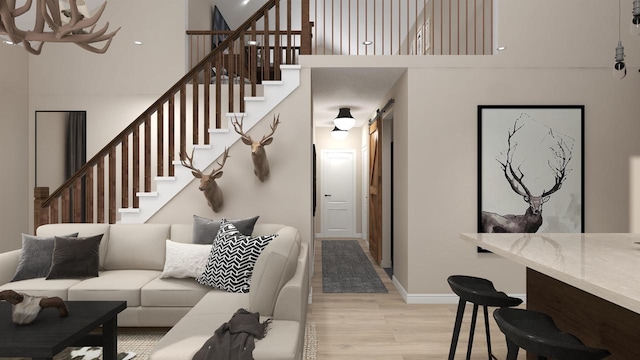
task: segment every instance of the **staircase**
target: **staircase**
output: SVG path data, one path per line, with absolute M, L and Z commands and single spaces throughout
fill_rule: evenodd
M 209 129 L 213 144 L 205 145 L 194 144 L 194 166 L 200 169 L 204 169 L 208 167 L 228 148 L 240 139 L 240 135 L 233 131 L 230 122 L 235 117 L 244 117 L 243 125 L 247 132 L 271 111 L 283 100 L 299 86 L 300 80 L 300 65 L 281 65 L 281 81 L 262 81 L 264 96 L 260 97 L 245 97 L 245 113 L 226 113 L 228 125 L 221 129 Z M 118 210 L 120 217 L 119 223 L 144 223 L 149 219 L 194 179 L 190 170 L 182 166 L 179 160 L 174 160 L 175 171 L 174 176 L 163 176 L 155 177 L 155 183 L 156 191 L 146 192 L 139 192 L 135 195 L 139 198 L 138 208 L 122 208 Z
M 90 223 L 144 223 L 194 179 L 191 172 L 180 165 L 180 159 L 194 148 L 194 165 L 200 169 L 208 168 L 223 152 L 241 138 L 228 123 L 235 116 L 244 117 L 244 127 L 246 132 L 272 111 L 277 113 L 276 106 L 300 85 L 300 68 L 297 64 L 297 55 L 310 53 L 310 49 L 301 51 L 299 43 L 309 44 L 310 30 L 305 37 L 300 31 L 291 29 L 291 0 L 268 0 L 265 5 L 213 49 L 145 111 L 92 158 L 60 187 L 50 194 L 48 188 L 36 188 L 34 192 L 34 228 L 47 223 L 85 222 Z M 281 29 L 281 24 L 287 24 L 287 29 Z

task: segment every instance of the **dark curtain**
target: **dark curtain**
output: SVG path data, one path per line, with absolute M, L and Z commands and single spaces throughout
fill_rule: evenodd
M 65 179 L 67 180 L 75 174 L 86 162 L 86 112 L 82 111 L 73 111 L 69 113 L 66 131 L 65 152 L 66 156 L 65 163 Z M 84 177 L 81 178 L 81 189 L 79 194 L 71 193 L 71 203 L 73 204 L 74 198 L 79 196 L 81 200 L 81 218 L 85 219 L 86 212 L 85 205 L 85 186 Z M 69 211 L 70 218 L 73 219 L 73 206 L 70 206 Z

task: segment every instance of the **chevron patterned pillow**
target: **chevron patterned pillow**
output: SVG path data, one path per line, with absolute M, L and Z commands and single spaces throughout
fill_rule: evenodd
M 244 235 L 238 231 L 236 227 L 225 219 L 222 219 L 221 225 L 213 244 L 204 272 L 195 279 L 198 283 L 228 291 L 228 292 L 243 293 L 249 292 L 250 282 L 254 266 L 257 259 L 269 242 L 275 238 L 278 234 L 254 237 Z

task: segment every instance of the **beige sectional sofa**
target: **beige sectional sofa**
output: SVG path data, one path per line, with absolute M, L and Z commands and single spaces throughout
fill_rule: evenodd
M 278 234 L 263 251 L 256 261 L 248 293 L 231 293 L 199 284 L 192 278 L 160 278 L 165 262 L 166 240 L 190 244 L 193 231 L 192 224 L 147 224 L 135 225 L 113 224 L 51 224 L 38 227 L 36 236 L 59 236 L 76 232 L 81 237 L 103 234 L 99 250 L 100 273 L 98 277 L 79 279 L 53 279 L 39 278 L 10 282 L 18 266 L 21 250 L 0 253 L 0 290 L 10 289 L 36 296 L 58 296 L 66 300 L 127 300 L 127 308 L 118 316 L 118 325 L 122 327 L 173 327 L 152 351 L 150 359 L 191 359 L 195 353 L 220 325 L 227 321 L 240 308 L 259 313 L 264 319 L 271 318 L 272 322 L 266 337 L 256 342 L 254 359 L 301 359 L 309 289 L 308 243 L 302 240 L 296 228 L 275 224 L 256 224 L 253 236 Z

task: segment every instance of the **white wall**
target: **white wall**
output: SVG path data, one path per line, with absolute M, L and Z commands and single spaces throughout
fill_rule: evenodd
M 28 137 L 28 79 L 27 54 L 22 47 L 6 45 L 0 42 L 0 97 L 0 152 L 3 156 L 3 170 L 0 179 L 0 228 L 2 232 L 0 239 L 0 252 L 16 249 L 20 247 L 21 243 L 20 233 L 29 233 L 29 205 L 33 194 L 28 185 L 27 181 L 29 160 Z
M 538 105 L 585 104 L 585 223 L 587 232 L 627 232 L 629 228 L 629 157 L 640 153 L 640 123 L 637 118 L 637 103 L 640 92 L 640 75 L 637 71 L 640 60 L 640 39 L 631 38 L 627 31 L 629 18 L 624 20 L 622 36 L 630 69 L 629 75 L 621 81 L 614 80 L 611 74 L 614 50 L 617 43 L 617 6 L 596 0 L 588 1 L 513 0 L 498 3 L 500 45 L 508 45 L 508 50 L 494 56 L 442 56 L 381 58 L 363 57 L 311 57 L 301 59 L 302 65 L 311 67 L 406 67 L 407 71 L 379 104 L 381 108 L 389 98 L 394 98 L 395 186 L 394 198 L 395 218 L 394 277 L 410 302 L 437 301 L 437 294 L 451 294 L 445 278 L 452 274 L 473 274 L 491 278 L 499 288 L 512 293 L 525 293 L 524 269 L 492 254 L 477 254 L 475 246 L 460 239 L 460 232 L 476 232 L 477 198 L 477 106 L 489 104 Z M 631 1 L 624 0 L 622 6 L 631 9 Z M 543 18 L 546 26 L 538 26 Z
M 193 214 L 205 217 L 234 219 L 260 215 L 259 223 L 280 223 L 297 227 L 305 241 L 310 241 L 312 232 L 311 213 L 311 191 L 312 187 L 311 168 L 312 145 L 311 140 L 311 111 L 309 106 L 311 94 L 310 69 L 302 69 L 300 86 L 249 132 L 250 137 L 257 138 L 269 132 L 269 127 L 274 114 L 278 114 L 281 122 L 275 134 L 273 143 L 266 147 L 270 168 L 270 177 L 262 184 L 254 174 L 250 148 L 239 141 L 230 148 L 228 160 L 225 164 L 223 176 L 216 181 L 223 191 L 224 205 L 220 213 L 214 213 L 207 205 L 206 199 L 198 188 L 199 182 L 194 181 L 184 189 L 167 205 L 152 217 L 148 222 L 153 223 L 192 223 Z
M 35 162 L 36 161 L 35 186 L 42 187 L 49 187 L 51 192 L 57 188 L 65 182 L 66 145 L 65 142 L 69 112 L 38 112 L 36 120 L 36 144 L 35 148 L 36 154 Z

